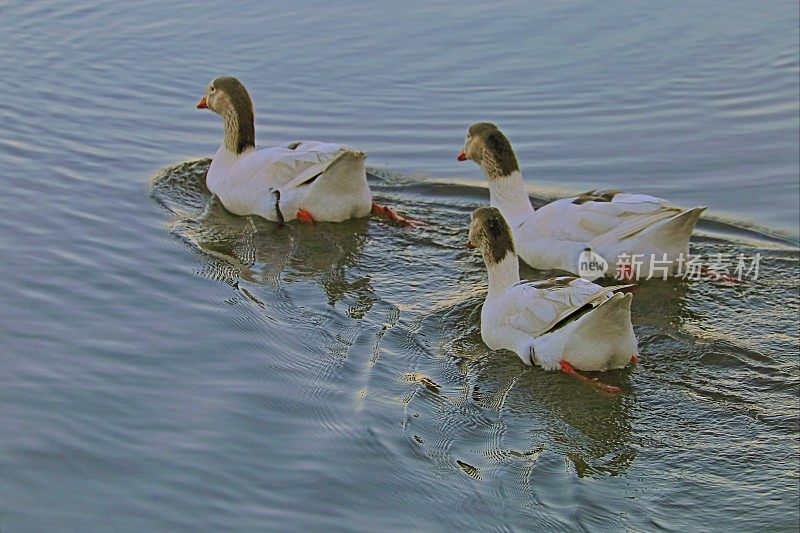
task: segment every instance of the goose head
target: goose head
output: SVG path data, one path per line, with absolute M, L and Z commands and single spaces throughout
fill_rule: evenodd
M 490 179 L 498 178 L 507 176 L 519 169 L 516 157 L 510 143 L 504 134 L 493 123 L 481 122 L 471 126 L 465 136 L 465 147 L 457 156 L 458 161 L 472 160 L 481 167 Z
M 510 255 L 516 258 L 513 237 L 510 227 L 498 209 L 494 207 L 482 207 L 475 210 L 472 215 L 467 247 L 471 249 L 479 249 L 487 266 L 491 267 L 500 263 Z
M 222 117 L 225 127 L 225 146 L 233 153 L 240 154 L 248 148 L 254 147 L 254 114 L 252 102 L 248 93 L 243 84 L 237 78 L 226 76 L 220 76 L 211 81 L 206 88 L 205 93 L 196 105 L 197 109 L 209 109 Z

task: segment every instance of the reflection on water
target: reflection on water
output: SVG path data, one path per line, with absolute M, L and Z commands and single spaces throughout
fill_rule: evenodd
M 568 378 L 525 365 L 509 352 L 490 352 L 480 340 L 480 299 L 469 298 L 432 313 L 425 318 L 423 331 L 440 339 L 444 353 L 454 359 L 465 383 L 454 404 L 466 403 L 478 410 L 491 422 L 481 456 L 470 461 L 476 472 L 497 468 L 494 464 L 500 458 L 538 456 L 539 452 L 557 453 L 570 461 L 579 476 L 623 475 L 635 456 L 635 448 L 631 446 L 630 399 L 628 395 L 601 395 Z M 602 379 L 631 392 L 629 376 L 633 369 L 626 369 L 605 373 Z M 514 433 L 514 427 L 524 428 L 525 438 L 521 440 Z M 457 440 L 464 436 L 450 436 Z
M 0 313 L 0 420 L 0 529 L 34 531 L 273 530 L 703 530 L 796 530 L 798 525 L 798 277 L 798 3 L 671 2 L 658 8 L 624 2 L 412 2 L 389 17 L 381 3 L 314 1 L 275 6 L 257 2 L 32 2 L 3 2 L 0 65 L 4 75 L 0 161 L 2 167 Z M 625 390 L 618 398 L 598 395 L 564 377 L 523 366 L 515 356 L 485 349 L 477 327 L 487 279 L 481 259 L 463 248 L 470 212 L 489 200 L 479 169 L 454 161 L 469 123 L 494 120 L 509 134 L 538 206 L 549 198 L 600 187 L 656 194 L 683 206 L 709 204 L 692 244 L 697 253 L 763 254 L 760 279 L 733 287 L 677 280 L 641 283 L 634 291 L 633 318 L 642 354 L 640 366 L 607 375 Z M 206 81 L 230 73 L 246 82 L 256 105 L 260 146 L 307 138 L 342 142 L 368 151 L 371 185 L 379 200 L 430 224 L 417 232 L 368 218 L 339 225 L 285 226 L 226 213 L 203 186 L 207 160 L 191 160 L 153 178 L 150 202 L 142 182 L 158 168 L 215 151 L 221 127 L 193 108 Z M 524 278 L 549 276 L 523 267 Z
M 500 459 L 517 458 L 528 464 L 544 449 L 568 458 L 579 475 L 621 475 L 636 455 L 629 444 L 630 427 L 626 397 L 596 395 L 570 380 L 536 369 L 529 369 L 512 358 L 492 356 L 482 344 L 479 334 L 479 307 L 482 298 L 453 296 L 426 315 L 414 336 L 442 339 L 444 351 L 458 362 L 457 370 L 466 380 L 455 395 L 443 393 L 435 382 L 419 372 L 404 373 L 403 380 L 423 385 L 405 392 L 404 409 L 415 409 L 418 394 L 437 398 L 440 409 L 437 419 L 445 422 L 432 434 L 413 434 L 413 438 L 430 454 L 454 463 L 473 478 L 484 479 Z M 151 196 L 175 216 L 169 230 L 208 256 L 199 274 L 232 285 L 265 310 L 283 300 L 284 306 L 292 306 L 280 289 L 282 284 L 311 279 L 321 286 L 331 307 L 346 297 L 348 317 L 362 320 L 378 299 L 368 276 L 348 276 L 347 269 L 358 265 L 368 237 L 368 218 L 337 224 L 317 224 L 312 227 L 296 224 L 282 226 L 254 217 L 233 217 L 202 184 L 207 161 L 198 161 L 166 169 L 151 180 Z M 523 445 L 503 438 L 510 431 L 505 419 L 536 419 L 544 433 Z M 464 438 L 483 438 L 481 455 L 456 456 L 447 447 Z M 630 390 L 627 370 L 608 375 L 608 381 Z M 477 436 L 471 429 L 463 436 L 464 415 L 484 427 Z M 270 287 L 269 302 L 255 295 Z M 366 390 L 360 400 L 370 400 Z M 564 388 L 570 389 L 565 402 Z M 427 240 L 425 246 L 437 245 Z M 466 331 L 466 335 L 452 333 Z
M 600 395 L 565 377 L 524 366 L 516 357 L 488 351 L 479 338 L 479 312 L 486 288 L 483 262 L 462 248 L 470 211 L 486 200 L 485 188 L 401 179 L 385 172 L 369 177 L 378 197 L 431 222 L 425 230 L 411 231 L 370 219 L 331 224 L 281 226 L 253 217 L 238 217 L 228 214 L 202 185 L 207 159 L 171 167 L 151 180 L 151 196 L 163 209 L 171 238 L 163 244 L 165 265 L 175 261 L 179 239 L 189 244 L 188 269 L 212 287 L 172 273 L 170 298 L 185 305 L 192 324 L 175 342 L 214 356 L 175 361 L 177 368 L 198 371 L 204 384 L 197 393 L 176 384 L 173 394 L 192 402 L 209 395 L 226 431 L 209 437 L 208 454 L 186 456 L 199 459 L 189 480 L 218 473 L 230 445 L 246 459 L 224 485 L 263 490 L 251 499 L 269 508 L 296 508 L 312 526 L 329 524 L 323 518 L 331 508 L 363 509 L 365 499 L 376 506 L 370 517 L 386 517 L 380 510 L 390 505 L 412 514 L 408 522 L 425 528 L 434 522 L 414 510 L 447 506 L 459 512 L 444 521 L 451 527 L 491 526 L 499 520 L 522 527 L 598 527 L 609 524 L 640 529 L 667 527 L 687 501 L 702 501 L 703 513 L 681 512 L 679 523 L 698 528 L 710 514 L 729 526 L 740 522 L 786 524 L 794 519 L 789 505 L 778 516 L 765 506 L 753 507 L 752 493 L 767 487 L 781 494 L 793 490 L 794 482 L 786 473 L 796 449 L 797 416 L 796 331 L 798 256 L 795 248 L 742 231 L 739 240 L 709 237 L 694 240 L 698 253 L 763 253 L 761 280 L 734 287 L 678 280 L 642 283 L 634 289 L 633 318 L 642 356 L 640 366 L 609 373 L 603 378 L 623 388 L 622 396 Z M 158 479 L 168 494 L 193 494 L 173 484 L 171 472 L 188 468 L 181 454 L 165 469 L 143 472 L 144 479 Z M 223 520 L 220 524 L 248 524 L 247 513 Z M 524 277 L 535 278 L 550 274 L 523 268 Z M 729 515 L 731 504 L 747 510 L 746 515 Z M 187 499 L 180 507 L 194 513 L 200 512 Z M 159 336 L 156 346 L 171 346 Z M 205 297 L 222 290 L 217 300 Z M 358 514 L 346 517 L 359 524 Z
M 279 225 L 256 216 L 238 217 L 226 211 L 219 199 L 207 190 L 204 179 L 209 160 L 198 160 L 171 167 L 154 176 L 150 182 L 151 196 L 176 217 L 170 223 L 170 231 L 209 257 L 200 272 L 206 277 L 224 282 L 237 288 L 261 306 L 266 306 L 244 286 L 240 286 L 240 280 L 262 286 L 269 286 L 279 295 L 280 284 L 298 279 L 312 279 L 322 285 L 331 307 L 346 297 L 351 301 L 348 313 L 352 318 L 362 318 L 376 299 L 368 276 L 347 279 L 346 268 L 356 262 L 367 238 L 368 218 L 356 219 L 337 224 L 318 224 L 307 226 L 295 224 Z

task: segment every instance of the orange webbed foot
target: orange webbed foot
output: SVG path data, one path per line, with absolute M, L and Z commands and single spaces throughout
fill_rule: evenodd
M 307 211 L 303 209 L 299 209 L 296 214 L 296 217 L 299 223 L 306 224 L 313 224 L 314 220 L 313 216 Z
M 404 217 L 388 206 L 384 206 L 376 202 L 372 202 L 372 206 L 371 211 L 373 215 L 384 217 L 401 226 L 418 228 L 426 224 L 422 222 L 408 217 Z
M 638 354 L 634 353 L 631 357 L 630 359 L 630 363 L 634 365 L 636 365 L 639 363 L 639 359 Z
M 571 364 L 563 360 L 560 363 L 560 368 L 562 373 L 569 375 L 577 380 L 592 386 L 606 393 L 615 394 L 621 392 L 621 388 L 610 385 L 600 382 L 597 378 L 590 378 L 579 373 L 573 368 Z

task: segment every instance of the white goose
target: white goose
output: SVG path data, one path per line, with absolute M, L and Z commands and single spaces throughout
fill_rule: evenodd
M 465 136 L 465 146 L 458 156 L 458 161 L 473 160 L 482 168 L 489 182 L 490 204 L 498 208 L 512 228 L 520 258 L 536 269 L 557 269 L 585 275 L 584 252 L 588 249 L 602 257 L 610 268 L 605 271 L 606 276 L 621 274 L 628 279 L 651 275 L 674 275 L 679 272 L 681 256 L 686 257 L 689 250 L 689 238 L 700 215 L 707 207 L 702 206 L 685 210 L 669 205 L 667 201 L 649 195 L 620 193 L 616 191 L 591 191 L 580 196 L 557 200 L 536 210 L 531 205 L 514 152 L 509 141 L 495 125 L 490 123 L 475 123 Z
M 609 392 L 619 392 L 618 388 L 600 383 L 579 374 L 575 370 L 598 371 L 620 368 L 637 361 L 637 342 L 631 323 L 630 307 L 632 295 L 613 292 L 632 285 L 603 287 L 581 278 L 559 277 L 541 281 L 520 283 L 519 265 L 511 229 L 497 208 L 484 206 L 473 212 L 467 247 L 480 249 L 488 272 L 488 292 L 481 311 L 481 335 L 485 344 L 493 350 L 506 349 L 515 352 L 526 365 L 537 364 L 548 370 L 560 370 Z
M 206 177 L 208 189 L 218 196 L 225 208 L 237 215 L 258 215 L 272 221 L 281 222 L 297 219 L 301 222 L 325 221 L 334 222 L 366 216 L 372 212 L 404 225 L 413 225 L 413 221 L 403 218 L 390 209 L 373 202 L 371 192 L 367 182 L 364 162 L 366 154 L 343 145 L 309 141 L 298 141 L 271 148 L 256 150 L 253 106 L 249 95 L 242 83 L 234 77 L 221 76 L 211 82 L 196 107 L 200 109 L 209 109 L 222 116 L 224 125 L 224 140 L 214 156 Z

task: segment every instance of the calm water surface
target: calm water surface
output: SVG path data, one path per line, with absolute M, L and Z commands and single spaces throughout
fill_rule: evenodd
M 623 2 L 506 3 L 410 2 L 405 4 L 300 2 L 284 7 L 259 2 L 13 3 L 1 4 L 0 69 L 3 73 L 0 142 L 0 242 L 4 267 L 0 282 L 0 527 L 3 531 L 300 530 L 537 530 L 797 530 L 798 522 L 799 269 L 798 6 L 796 2 L 675 2 L 656 6 Z M 469 213 L 488 200 L 477 166 L 455 162 L 466 128 L 478 119 L 498 122 L 516 146 L 535 203 L 582 189 L 617 187 L 664 196 L 681 205 L 710 205 L 692 243 L 698 254 L 762 254 L 759 280 L 732 287 L 690 281 L 645 282 L 635 289 L 634 318 L 642 364 L 604 376 L 625 390 L 615 398 L 598 394 L 563 376 L 525 367 L 515 357 L 488 351 L 479 338 L 479 306 L 486 291 L 484 265 L 463 247 Z M 244 80 L 256 102 L 259 144 L 299 139 L 338 140 L 369 151 L 373 188 L 380 199 L 431 224 L 416 232 L 375 220 L 281 228 L 260 219 L 230 216 L 204 188 L 205 161 L 222 139 L 219 118 L 193 108 L 208 81 L 221 73 Z M 530 279 L 553 274 L 522 269 Z

